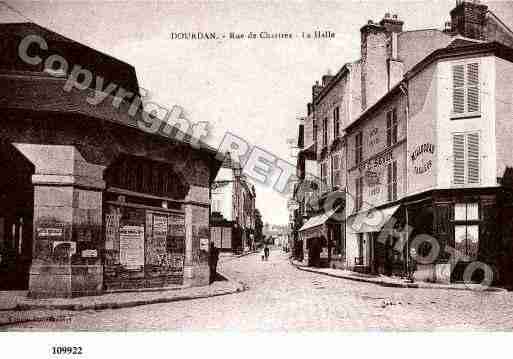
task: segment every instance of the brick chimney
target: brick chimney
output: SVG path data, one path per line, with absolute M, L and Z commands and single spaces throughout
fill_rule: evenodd
M 450 12 L 451 18 L 451 28 L 452 32 L 456 33 L 469 38 L 480 40 L 485 40 L 486 15 L 488 7 L 485 5 L 481 4 L 479 0 L 467 1 L 457 0 L 455 8 Z
M 382 96 L 387 92 L 387 48 L 386 46 L 388 35 L 385 27 L 375 23 L 370 19 L 367 24 L 360 29 L 361 35 L 361 99 L 362 111 L 377 101 Z
M 322 90 L 323 88 L 323 86 L 319 85 L 319 83 L 317 80 L 314 85 L 312 87 L 312 98 L 314 103 L 315 101 L 315 100 Z
M 389 14 L 391 13 L 387 13 L 383 16 L 385 17 L 380 21 L 379 25 L 385 28 L 387 32 L 392 33 L 397 33 L 402 32 L 404 22 L 399 20 L 398 15 L 394 14 L 394 15 Z

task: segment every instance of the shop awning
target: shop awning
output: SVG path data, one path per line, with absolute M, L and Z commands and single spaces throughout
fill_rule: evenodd
M 372 209 L 366 212 L 360 213 L 354 215 L 348 219 L 348 226 L 356 233 L 361 233 L 380 232 L 385 225 L 386 225 L 399 209 L 400 205 L 390 207 L 381 209 Z
M 339 206 L 335 208 L 323 213 L 316 216 L 310 218 L 299 230 L 300 231 L 301 231 L 319 226 L 323 224 L 328 220 L 338 211 L 341 206 Z

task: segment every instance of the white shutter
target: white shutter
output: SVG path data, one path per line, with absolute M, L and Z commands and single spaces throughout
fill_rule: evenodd
M 480 182 L 479 143 L 479 133 L 471 133 L 467 135 L 467 159 L 468 171 L 467 176 L 469 184 L 475 184 Z
M 470 112 L 477 112 L 480 110 L 479 97 L 479 63 L 468 63 L 467 66 L 467 106 L 468 106 L 467 110 L 470 114 Z
M 465 180 L 465 136 L 462 134 L 454 134 L 453 137 L 453 184 L 464 184 Z
M 461 114 L 465 112 L 465 93 L 464 88 L 465 90 L 464 71 L 464 65 L 455 65 L 452 67 L 453 81 L 453 112 L 456 114 Z

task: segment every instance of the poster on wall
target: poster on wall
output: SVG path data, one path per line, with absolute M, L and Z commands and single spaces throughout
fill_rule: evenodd
M 130 225 L 125 225 L 120 228 L 120 264 L 129 269 L 138 269 L 142 266 L 144 266 L 144 226 Z

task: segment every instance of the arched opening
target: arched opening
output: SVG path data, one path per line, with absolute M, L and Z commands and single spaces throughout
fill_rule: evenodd
M 0 290 L 23 290 L 28 289 L 29 271 L 32 260 L 33 244 L 33 230 L 34 192 L 31 177 L 34 173 L 34 167 L 11 143 L 0 142 L 0 164 L 3 173 L 0 177 Z

